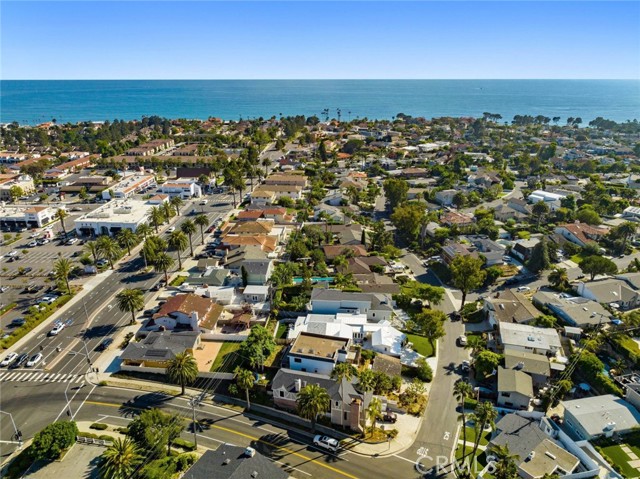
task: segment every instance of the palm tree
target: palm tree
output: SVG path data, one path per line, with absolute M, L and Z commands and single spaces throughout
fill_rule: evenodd
M 196 227 L 193 221 L 188 219 L 181 224 L 180 228 L 183 233 L 187 235 L 189 243 L 190 251 L 190 255 L 193 256 L 194 254 L 192 240 L 192 236 L 196 231 Z
M 315 425 L 318 415 L 327 411 L 330 405 L 330 397 L 327 391 L 317 384 L 308 384 L 299 391 L 296 399 L 298 414 L 302 417 L 310 420 L 312 432 L 315 430 Z
M 130 324 L 135 324 L 135 313 L 144 307 L 144 299 L 142 291 L 138 289 L 124 289 L 116 295 L 116 299 L 119 309 L 123 312 L 129 312 L 132 316 Z
M 348 363 L 338 363 L 334 368 L 331 374 L 331 378 L 339 383 L 341 391 L 341 396 L 344 397 L 344 381 L 350 382 L 357 373 L 356 368 L 352 364 Z M 343 410 L 344 400 L 341 405 L 341 416 L 343 416 Z
M 141 223 L 136 229 L 136 234 L 142 238 L 145 239 L 152 233 L 152 230 L 148 223 Z
M 144 458 L 140 455 L 139 450 L 135 444 L 129 437 L 123 438 L 115 438 L 114 442 L 105 451 L 101 456 L 102 461 L 99 467 L 100 475 L 101 479 L 126 479 L 132 476 L 138 466 Z
M 60 280 L 65 282 L 68 293 L 71 294 L 71 291 L 69 281 L 69 275 L 71 271 L 71 263 L 68 259 L 64 258 L 59 258 L 54 264 L 54 269 L 53 269 L 56 279 Z
M 623 375 L 626 367 L 626 363 L 624 359 L 620 358 L 619 357 L 612 365 L 611 369 L 615 371 L 614 376 L 619 376 Z
M 169 202 L 171 206 L 175 209 L 176 215 L 177 216 L 181 215 L 180 214 L 180 207 L 184 205 L 184 201 L 178 196 L 176 196 L 171 198 Z
M 376 376 L 373 370 L 368 369 L 364 369 L 359 373 L 358 378 L 358 388 L 361 392 L 365 393 L 374 390 L 375 386 L 377 382 Z
M 202 244 L 204 244 L 204 227 L 208 226 L 209 222 L 209 221 L 206 215 L 202 214 L 198 214 L 195 218 L 194 220 L 194 224 L 200 227 L 201 237 Z
M 165 252 L 161 252 L 154 257 L 152 261 L 153 266 L 155 269 L 163 272 L 165 276 L 165 281 L 168 285 L 168 270 L 174 265 L 174 261 L 172 257 Z
M 161 205 L 161 209 L 163 213 L 164 218 L 167 222 L 169 225 L 171 218 L 175 217 L 175 211 L 173 205 L 169 202 L 165 202 Z
M 377 421 L 382 415 L 382 403 L 378 397 L 373 397 L 370 402 L 369 406 L 368 406 L 366 411 L 368 419 L 371 421 L 371 436 L 374 433 Z
M 149 210 L 148 217 L 150 222 L 154 227 L 157 235 L 159 232 L 159 225 L 164 222 L 165 216 L 163 210 L 160 206 L 154 206 Z
M 271 159 L 268 157 L 264 157 L 261 162 L 263 167 L 264 167 L 264 175 L 265 177 L 268 176 L 268 169 L 269 167 L 272 163 Z
M 237 367 L 234 371 L 236 382 L 240 388 L 245 390 L 246 395 L 247 407 L 247 411 L 251 408 L 249 396 L 249 390 L 254 386 L 255 378 L 253 372 L 247 369 Z
M 178 353 L 169 363 L 166 369 L 167 376 L 170 382 L 180 384 L 182 390 L 181 394 L 185 395 L 185 386 L 196 380 L 199 372 L 198 365 L 194 357 L 189 352 L 186 351 Z
M 115 268 L 114 267 L 114 262 L 121 256 L 121 251 L 118 245 L 114 239 L 106 235 L 103 235 L 98 238 L 97 243 L 97 250 L 99 255 L 104 258 L 109 262 L 111 269 Z
M 556 267 L 553 271 L 549 273 L 548 280 L 554 287 L 559 288 L 568 285 L 569 280 L 566 268 Z
M 519 457 L 518 455 L 514 455 L 510 453 L 508 445 L 500 445 L 494 446 L 491 450 L 492 454 L 496 457 L 495 466 L 495 471 L 493 474 L 496 479 L 513 479 L 518 477 L 518 469 L 516 461 Z
M 454 388 L 453 392 L 456 399 L 460 404 L 462 424 L 463 446 L 463 459 L 466 455 L 466 427 L 465 400 L 473 395 L 473 391 L 471 385 L 465 381 L 459 380 L 454 384 Z
M 177 252 L 177 256 L 179 264 L 179 269 L 182 269 L 181 253 L 188 245 L 188 240 L 186 235 L 181 231 L 173 231 L 170 235 L 168 239 L 168 245 Z
M 65 235 L 65 237 L 67 233 L 65 225 L 64 220 L 68 215 L 68 213 L 63 209 L 61 208 L 56 211 L 56 218 L 60 220 L 60 223 L 62 228 Z
M 625 253 L 626 249 L 629 238 L 636 234 L 638 227 L 637 223 L 626 221 L 620 225 L 616 228 L 617 232 L 623 239 L 622 252 Z
M 84 248 L 85 252 L 89 254 L 93 257 L 94 263 L 94 264 L 98 261 L 99 252 L 96 241 L 89 241 L 85 243 Z
M 487 425 L 488 425 L 493 429 L 495 426 L 495 420 L 497 417 L 497 412 L 490 401 L 486 401 L 481 403 L 478 403 L 475 409 L 475 413 L 473 414 L 475 426 L 475 439 L 471 457 L 475 457 L 482 435 Z
M 139 241 L 139 237 L 131 230 L 127 228 L 123 228 L 117 235 L 117 240 L 121 247 L 126 248 L 129 256 L 131 255 L 131 247 L 136 245 Z

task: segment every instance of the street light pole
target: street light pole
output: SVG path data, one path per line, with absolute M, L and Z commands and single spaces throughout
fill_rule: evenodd
M 0 410 L 0 413 L 5 414 L 9 416 L 13 426 L 14 430 L 14 437 L 17 442 L 18 440 L 18 449 L 21 449 L 23 444 L 22 439 L 22 435 L 21 431 L 17 429 L 15 422 L 11 413 L 3 411 Z
M 190 401 L 190 405 L 192 409 L 192 417 L 193 431 L 195 450 L 197 451 L 198 446 L 197 437 L 197 432 L 196 413 L 195 415 L 196 407 L 200 406 L 200 401 L 199 397 L 195 396 L 193 397 L 192 397 Z
M 70 403 L 67 393 L 70 385 L 73 383 L 69 382 L 68 382 L 64 392 L 65 396 L 67 411 L 67 415 L 73 419 L 73 415 L 71 410 Z M 78 389 L 81 389 L 85 384 L 83 381 L 78 387 Z

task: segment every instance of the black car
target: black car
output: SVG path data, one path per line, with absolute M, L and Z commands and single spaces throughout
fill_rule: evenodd
M 33 271 L 33 268 L 32 267 L 26 267 L 24 270 L 24 274 L 31 273 L 29 272 Z
M 383 419 L 383 421 L 386 422 L 395 423 L 397 420 L 397 416 L 394 412 L 388 411 L 384 414 Z
M 106 338 L 96 347 L 96 351 L 105 351 L 113 342 L 113 338 Z
M 23 326 L 26 322 L 27 321 L 23 318 L 15 318 L 10 324 L 10 326 L 15 327 Z
M 10 366 L 11 370 L 12 369 L 18 368 L 22 366 L 28 361 L 29 357 L 27 353 L 21 353 Z

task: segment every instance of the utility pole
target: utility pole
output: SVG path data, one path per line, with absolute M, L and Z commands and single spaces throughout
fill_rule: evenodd
M 13 438 L 18 442 L 18 449 L 19 451 L 22 447 L 23 443 L 22 438 L 22 432 L 19 430 L 17 428 L 12 415 L 11 413 L 3 411 L 0 410 L 0 414 L 5 414 L 9 416 L 13 426 L 14 430 L 14 434 Z
M 192 415 L 193 433 L 195 449 L 197 451 L 198 446 L 197 437 L 197 430 L 196 413 L 196 409 L 200 404 L 201 399 L 199 396 L 195 396 L 190 399 L 190 405 L 192 409 Z

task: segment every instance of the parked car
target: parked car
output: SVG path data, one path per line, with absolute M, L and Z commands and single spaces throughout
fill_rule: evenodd
M 57 336 L 65 328 L 65 324 L 59 321 L 49 333 L 50 336 Z
M 20 253 L 16 250 L 14 250 L 10 252 L 5 255 L 9 257 L 14 257 L 18 255 Z
M 396 423 L 397 419 L 397 414 L 391 411 L 386 411 L 382 419 L 385 422 Z
M 44 238 L 37 241 L 38 245 L 45 245 L 51 242 L 49 241 L 51 240 Z
M 114 341 L 113 338 L 106 338 L 96 347 L 96 351 L 105 351 L 113 342 Z
M 100 267 L 106 266 L 108 263 L 109 262 L 105 259 L 99 259 L 96 263 L 97 266 Z
M 208 200 L 206 199 L 202 199 L 204 200 L 201 200 L 199 204 L 202 205 L 206 205 L 208 202 Z
M 78 238 L 72 238 L 67 241 L 67 245 L 73 245 L 79 241 Z
M 0 367 L 4 367 L 8 366 L 15 361 L 15 360 L 18 356 L 18 354 L 14 352 L 10 352 L 0 363 Z
M 25 364 L 28 360 L 28 358 L 29 358 L 27 353 L 23 353 L 19 355 L 9 367 L 12 369 L 18 368 Z
M 335 439 L 328 436 L 316 435 L 313 440 L 313 444 L 318 447 L 320 447 L 335 453 L 339 446 L 339 442 Z
M 174 226 L 172 226 L 167 229 L 168 234 L 169 233 L 174 232 L 176 231 L 176 227 Z
M 459 336 L 457 341 L 459 346 L 466 346 L 468 343 L 466 335 L 465 336 L 464 334 Z
M 43 358 L 43 357 L 42 353 L 38 353 L 34 355 L 33 355 L 26 364 L 26 367 L 33 367 L 39 363 Z
M 12 320 L 13 321 L 9 324 L 13 327 L 18 327 L 23 326 L 26 322 L 25 318 L 16 318 Z
M 29 243 L 28 242 L 28 247 L 36 247 L 38 246 L 38 242 L 37 241 L 33 241 Z
M 519 292 L 527 292 L 531 291 L 531 288 L 527 286 L 521 286 L 517 288 L 518 293 Z
M 461 364 L 461 368 L 463 372 L 468 372 L 470 369 L 470 361 L 468 360 L 463 360 Z
M 0 288 L 0 292 L 3 293 L 10 289 L 9 288 L 8 286 L 1 286 Z
M 34 270 L 33 269 L 32 267 L 26 267 L 23 272 L 25 274 L 27 274 Z

